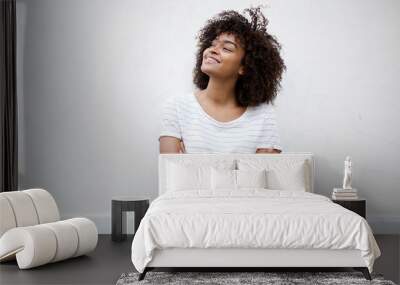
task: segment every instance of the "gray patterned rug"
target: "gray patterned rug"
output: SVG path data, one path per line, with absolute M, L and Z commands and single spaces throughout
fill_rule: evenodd
M 151 271 L 146 274 L 145 279 L 138 281 L 139 273 L 123 273 L 115 285 L 153 284 L 161 285 L 168 284 L 176 285 L 195 284 L 231 285 L 236 284 L 244 285 L 249 284 L 287 285 L 298 284 L 324 284 L 335 285 L 358 284 L 364 284 L 395 285 L 393 281 L 385 280 L 381 274 L 371 274 L 372 281 L 366 280 L 361 272 L 161 272 Z

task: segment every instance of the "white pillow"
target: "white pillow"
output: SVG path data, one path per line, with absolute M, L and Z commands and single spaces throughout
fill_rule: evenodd
M 258 170 L 239 170 L 223 169 L 219 169 L 211 168 L 211 189 L 215 191 L 216 190 L 239 190 L 242 188 L 266 188 L 267 184 L 266 169 Z
M 165 191 L 171 191 L 198 190 L 211 190 L 211 167 L 218 169 L 234 169 L 236 164 L 236 159 L 215 159 L 215 160 L 196 158 L 192 158 L 189 156 L 183 155 L 178 158 L 166 162 L 165 166 L 166 168 Z
M 236 190 L 236 170 L 230 169 L 217 169 L 213 167 L 212 169 L 211 167 L 211 189 L 214 190 L 227 189 L 232 190 Z
M 259 170 L 255 169 L 256 170 L 236 170 L 237 178 L 237 187 L 238 189 L 243 188 L 267 188 L 267 173 L 266 169 Z
M 307 186 L 305 176 L 304 163 L 298 164 L 293 167 L 287 168 L 282 168 L 270 169 L 267 173 L 268 189 L 279 190 L 305 191 Z
M 210 176 L 210 171 L 211 167 L 207 166 L 190 166 L 179 164 L 174 163 L 170 163 L 168 166 L 167 189 L 167 191 L 181 191 L 197 189 L 210 189 L 210 185 L 211 181 Z
M 309 174 L 309 169 L 307 166 L 307 161 L 302 160 L 274 159 L 265 160 L 258 158 L 252 159 L 248 158 L 238 160 L 238 168 L 241 170 L 267 169 L 267 188 L 274 190 L 281 190 L 304 191 L 311 191 L 310 183 L 307 178 Z

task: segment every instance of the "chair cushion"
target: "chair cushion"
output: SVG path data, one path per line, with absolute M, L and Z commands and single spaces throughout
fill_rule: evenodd
M 21 192 L 28 194 L 34 203 L 37 214 L 39 220 L 39 224 L 54 222 L 60 220 L 59 210 L 55 201 L 51 194 L 47 191 L 43 189 L 28 189 Z
M 0 215 L 1 219 L 0 226 L 0 237 L 6 232 L 10 229 L 16 227 L 16 222 L 12 207 L 8 199 L 4 196 L 0 194 Z
M 7 231 L 12 228 L 17 227 L 31 226 L 46 223 L 58 221 L 60 218 L 59 211 L 56 203 L 51 194 L 47 191 L 43 189 L 27 189 L 29 190 L 4 192 L 0 193 L 0 210 L 1 214 L 0 233 L 0 237 Z
M 0 261 L 10 260 L 15 256 L 20 269 L 26 269 L 42 265 L 47 263 L 54 262 L 85 254 L 95 249 L 98 239 L 98 234 L 96 226 L 91 220 L 84 218 L 74 218 L 72 219 L 50 223 L 24 227 L 19 227 L 8 230 L 0 239 Z
M 0 194 L 7 199 L 10 204 L 13 211 L 14 217 L 17 227 L 22 227 L 35 225 L 39 223 L 38 217 L 32 200 L 29 195 L 21 191 L 14 191 L 10 192 L 4 192 Z

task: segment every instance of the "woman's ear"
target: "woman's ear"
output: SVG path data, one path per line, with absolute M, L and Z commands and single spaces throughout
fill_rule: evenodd
M 239 69 L 238 73 L 239 75 L 243 75 L 244 73 L 244 68 L 242 65 Z

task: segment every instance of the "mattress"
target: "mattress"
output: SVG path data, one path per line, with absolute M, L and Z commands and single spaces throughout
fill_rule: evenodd
M 159 249 L 180 248 L 216 249 L 220 248 L 273 249 L 306 249 L 359 250 L 366 266 L 372 273 L 374 260 L 381 254 L 367 221 L 360 216 L 334 203 L 327 197 L 313 193 L 287 190 L 269 190 L 261 189 L 243 189 L 239 191 L 221 191 L 217 192 L 194 190 L 167 192 L 160 196 L 152 202 L 133 239 L 131 255 L 133 264 L 138 271 L 142 272 L 148 263 L 152 260 L 155 250 Z

